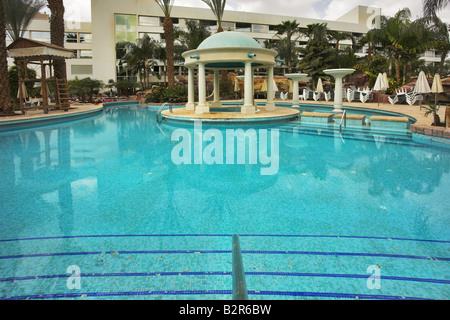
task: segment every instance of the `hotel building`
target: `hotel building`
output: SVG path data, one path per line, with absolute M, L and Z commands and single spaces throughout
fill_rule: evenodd
M 74 50 L 74 58 L 67 60 L 67 74 L 69 79 L 90 77 L 101 80 L 106 83 L 110 80 L 118 80 L 122 76 L 118 74 L 118 61 L 116 57 L 116 43 L 123 41 L 135 42 L 139 38 L 146 34 L 164 45 L 164 37 L 163 24 L 164 16 L 160 8 L 154 0 L 91 0 L 91 22 L 86 23 L 74 21 L 66 21 L 66 28 L 65 47 Z M 314 23 L 326 23 L 330 30 L 340 31 L 352 33 L 357 41 L 370 30 L 372 20 L 381 14 L 381 8 L 358 6 L 334 21 L 307 18 L 303 18 L 301 12 L 294 16 L 288 16 L 232 11 L 225 11 L 222 26 L 224 30 L 243 32 L 251 36 L 263 45 L 264 40 L 277 40 L 275 27 L 283 21 L 296 20 L 302 28 Z M 185 28 L 187 20 L 195 20 L 207 26 L 213 34 L 217 28 L 215 17 L 210 9 L 174 6 L 171 15 L 175 27 Z M 38 14 L 32 22 L 25 33 L 25 37 L 39 41 L 50 42 L 50 32 L 47 14 Z M 440 62 L 439 55 L 434 51 L 427 51 L 422 57 L 428 62 Z M 160 61 L 154 71 L 162 75 L 164 71 L 164 64 Z M 297 39 L 297 46 L 305 46 L 308 39 L 303 36 Z M 340 48 L 352 45 L 351 40 L 344 40 L 339 43 Z M 367 48 L 362 48 L 356 55 L 363 56 L 367 54 Z M 163 77 L 152 76 L 151 82 L 163 81 Z M 182 67 L 176 66 L 176 74 L 182 73 Z

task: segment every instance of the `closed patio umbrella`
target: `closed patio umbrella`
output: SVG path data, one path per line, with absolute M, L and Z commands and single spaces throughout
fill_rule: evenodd
M 267 86 L 268 88 L 267 84 L 267 80 L 264 80 L 261 88 L 261 92 L 267 92 Z
M 421 70 L 417 79 L 415 87 L 414 92 L 420 94 L 424 94 L 431 93 L 431 89 L 429 85 L 428 81 L 424 72 L 422 71 Z M 421 104 L 422 100 L 420 100 L 420 107 L 421 109 Z
M 383 74 L 379 73 L 376 80 L 373 90 L 374 91 L 383 92 L 387 89 L 387 85 L 385 82 L 385 80 Z M 378 100 L 378 107 L 379 105 L 379 98 Z
M 324 90 L 321 78 L 319 78 L 316 91 L 319 93 L 323 93 L 324 91 Z
M 435 93 L 435 103 L 437 106 L 437 98 L 438 94 L 444 92 L 442 82 L 440 78 L 439 74 L 435 74 L 432 85 L 431 90 L 432 93 Z
M 28 95 L 27 90 L 25 85 L 22 81 L 21 86 L 20 85 L 18 90 L 17 97 L 18 98 L 20 98 L 20 91 L 22 91 L 22 98 L 26 99 L 27 97 L 28 99 Z

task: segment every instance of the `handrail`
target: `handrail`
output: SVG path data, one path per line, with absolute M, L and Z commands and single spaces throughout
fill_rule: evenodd
M 248 300 L 248 295 L 245 278 L 244 268 L 242 259 L 240 246 L 239 239 L 239 235 L 233 235 L 232 240 L 232 265 L 233 287 L 233 300 Z
M 339 127 L 339 131 L 342 132 L 342 122 L 344 122 L 344 126 L 346 127 L 346 110 L 344 110 L 340 123 Z
M 156 119 L 157 123 L 161 123 L 162 121 L 162 117 L 159 117 L 161 114 L 165 106 L 169 105 L 169 109 L 171 113 L 172 111 L 172 104 L 168 102 L 164 102 L 166 103 L 163 103 L 159 109 L 156 114 Z

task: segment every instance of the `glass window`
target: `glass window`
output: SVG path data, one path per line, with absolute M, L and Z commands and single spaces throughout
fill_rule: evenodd
M 80 54 L 79 57 L 85 59 L 91 59 L 92 57 L 92 50 L 80 50 Z
M 92 43 L 92 34 L 88 33 L 80 33 L 80 42 L 83 43 Z
M 158 17 L 140 16 L 139 17 L 139 25 L 142 26 L 155 26 L 159 27 L 160 25 L 160 18 Z
M 268 33 L 269 31 L 269 27 L 267 25 L 253 24 L 252 27 L 252 31 L 256 33 Z
M 65 42 L 70 43 L 77 43 L 78 39 L 77 41 L 77 33 L 65 33 Z
M 124 41 L 131 42 L 136 42 L 137 36 L 138 36 L 137 31 L 137 19 L 136 15 L 129 15 L 115 14 L 115 19 L 116 42 L 116 43 Z
M 235 23 L 229 22 L 222 22 L 222 27 L 224 31 L 234 31 L 235 29 Z
M 44 42 L 50 42 L 51 37 L 50 32 L 32 31 L 31 32 L 31 39 L 34 40 Z
M 245 32 L 251 32 L 251 24 L 247 23 L 236 23 L 236 31 Z
M 161 37 L 159 33 L 139 33 L 139 38 L 143 38 L 145 36 L 143 35 L 148 35 L 149 37 L 157 42 L 161 42 Z

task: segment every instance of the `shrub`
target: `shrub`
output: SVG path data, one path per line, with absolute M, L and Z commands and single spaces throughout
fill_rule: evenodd
M 145 100 L 146 103 L 162 103 L 166 102 L 175 103 L 180 103 L 187 102 L 187 98 L 188 94 L 186 86 L 179 86 L 172 88 L 168 88 L 160 87 L 154 90 L 150 93 L 146 95 Z

